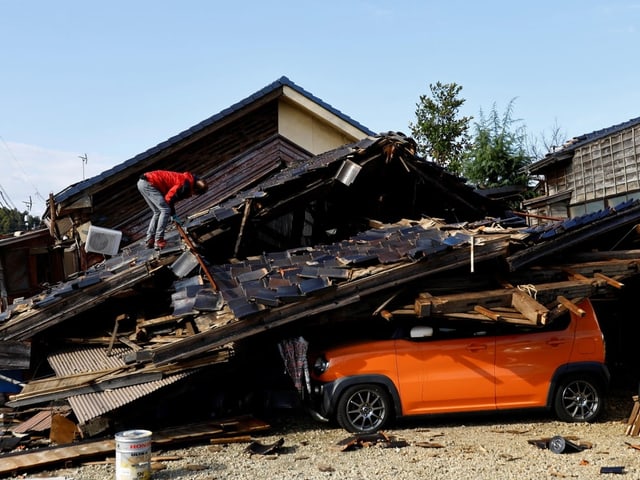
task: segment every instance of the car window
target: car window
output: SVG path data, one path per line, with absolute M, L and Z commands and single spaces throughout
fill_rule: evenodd
M 431 319 L 427 320 L 410 322 L 398 325 L 394 333 L 393 338 L 400 339 L 398 338 L 408 339 L 412 341 L 426 341 L 467 338 L 482 337 L 490 336 L 495 334 L 495 328 L 493 324 L 474 320 L 456 320 Z
M 479 321 L 453 320 L 442 324 L 437 329 L 437 337 L 441 339 L 456 339 L 463 338 L 484 337 L 493 335 L 494 327 L 490 324 Z

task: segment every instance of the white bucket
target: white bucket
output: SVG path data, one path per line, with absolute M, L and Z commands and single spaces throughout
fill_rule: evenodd
M 117 433 L 115 437 L 116 453 L 116 480 L 151 480 L 151 439 L 152 433 L 147 430 L 130 430 Z

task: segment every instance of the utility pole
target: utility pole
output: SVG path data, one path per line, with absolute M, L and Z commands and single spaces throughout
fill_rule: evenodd
M 88 161 L 88 158 L 86 153 L 85 152 L 84 156 L 79 156 L 79 157 L 82 161 L 82 179 L 85 180 L 85 165 Z

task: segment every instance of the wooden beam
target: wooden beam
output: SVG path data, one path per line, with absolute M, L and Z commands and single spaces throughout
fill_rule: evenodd
M 480 305 L 476 305 L 474 308 L 474 312 L 475 311 L 486 317 L 491 320 L 496 321 L 501 321 L 503 318 L 500 314 L 492 311 Z
M 100 457 L 115 455 L 115 439 L 110 439 L 85 442 L 80 442 L 72 445 L 56 446 L 44 449 L 27 450 L 21 453 L 3 456 L 0 465 L 0 475 L 14 475 L 27 470 L 64 464 L 68 462 Z M 232 431 L 237 435 L 254 432 L 261 432 L 269 429 L 270 425 L 262 421 L 246 416 L 223 420 L 217 422 L 213 421 L 199 424 L 191 424 L 153 432 L 152 445 L 158 448 L 175 443 L 208 439 L 221 436 L 229 436 Z
M 525 316 L 532 324 L 546 324 L 549 310 L 548 308 L 538 302 L 532 297 L 526 293 L 518 289 L 514 289 L 512 295 L 512 306 Z
M 477 292 L 469 292 L 440 296 L 419 295 L 414 302 L 415 314 L 419 317 L 451 313 L 472 311 L 476 305 L 481 305 L 487 308 L 494 309 L 500 307 L 511 307 L 513 302 L 513 294 L 521 290 L 516 289 L 504 289 L 488 290 Z M 522 302 L 527 302 L 531 303 L 530 309 L 539 309 L 541 318 L 546 310 L 542 306 L 554 301 L 560 295 L 570 298 L 580 298 L 589 297 L 600 290 L 598 282 L 588 278 L 583 280 L 576 280 L 534 285 L 532 289 L 536 296 L 535 304 L 521 297 Z
M 586 281 L 590 279 L 581 273 L 571 268 L 566 267 L 561 269 L 566 273 L 569 278 L 570 279 L 575 280 L 579 280 Z
M 602 280 L 607 284 L 617 289 L 622 289 L 624 286 L 624 284 L 616 280 L 601 273 L 597 272 L 593 274 L 595 279 L 596 278 Z
M 586 312 L 575 304 L 575 303 L 563 296 L 558 296 L 557 299 L 558 303 L 564 307 L 568 310 L 580 317 L 584 317 L 586 314 Z
M 128 317 L 127 316 L 126 314 L 121 314 L 115 317 L 114 326 L 110 339 L 106 355 L 110 357 L 117 335 L 120 321 L 124 320 Z
M 154 327 L 163 326 L 170 323 L 175 323 L 184 317 L 180 317 L 171 315 L 163 316 L 151 319 L 145 320 L 138 320 L 136 326 L 140 328 Z
M 421 295 L 415 300 L 414 307 L 415 312 L 418 317 L 423 317 L 447 313 L 462 312 L 473 311 L 475 306 L 480 304 L 486 308 L 511 305 L 512 290 L 508 289 L 500 289 L 481 292 L 475 292 L 455 294 L 444 296 L 425 296 Z

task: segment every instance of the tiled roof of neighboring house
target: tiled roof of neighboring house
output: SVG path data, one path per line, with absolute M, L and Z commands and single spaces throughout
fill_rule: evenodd
M 237 103 L 208 118 L 159 144 L 112 168 L 98 175 L 70 186 L 55 196 L 56 202 L 61 202 L 112 175 L 128 168 L 169 147 L 195 134 L 265 96 L 285 86 L 289 87 L 315 103 L 328 110 L 346 122 L 370 135 L 376 134 L 369 129 L 294 83 L 284 75 L 277 80 Z
M 561 148 L 553 152 L 548 154 L 541 160 L 532 164 L 529 169 L 531 173 L 537 172 L 550 165 L 570 158 L 575 150 L 587 144 L 601 139 L 626 129 L 640 124 L 640 117 L 636 117 L 625 122 L 575 137 L 568 142 Z

